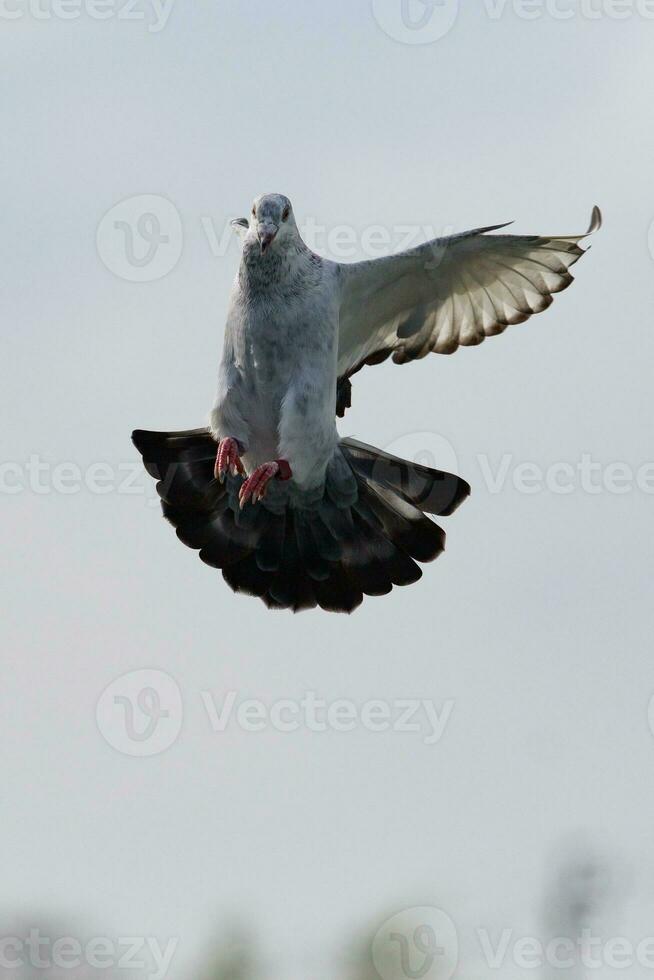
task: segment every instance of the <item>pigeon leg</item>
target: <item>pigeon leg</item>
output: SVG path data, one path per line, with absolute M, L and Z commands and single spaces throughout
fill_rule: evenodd
M 242 484 L 239 495 L 239 502 L 241 510 L 250 499 L 255 504 L 265 496 L 269 481 L 275 477 L 284 480 L 290 479 L 292 474 L 290 466 L 286 460 L 278 460 L 265 463 L 257 467 L 249 477 Z
M 238 474 L 244 475 L 245 471 L 240 458 L 239 444 L 235 439 L 227 437 L 221 440 L 218 447 L 214 471 L 215 478 L 223 482 L 227 472 L 231 472 L 235 476 Z

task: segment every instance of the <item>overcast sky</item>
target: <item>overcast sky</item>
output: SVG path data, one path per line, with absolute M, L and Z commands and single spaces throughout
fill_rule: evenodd
M 256 929 L 289 978 L 305 950 L 328 953 L 408 904 L 432 904 L 448 911 L 463 940 L 480 927 L 532 932 L 541 926 L 540 893 L 552 848 L 562 836 L 581 829 L 638 872 L 619 927 L 635 940 L 652 933 L 654 742 L 647 719 L 654 684 L 651 602 L 653 468 L 651 405 L 654 208 L 652 102 L 654 25 L 643 3 L 578 5 L 495 3 L 411 9 L 403 22 L 400 1 L 311 3 L 289 0 L 134 6 L 67 3 L 49 18 L 27 0 L 12 0 L 3 6 L 2 199 L 3 606 L 3 854 L 0 908 L 32 920 L 44 909 L 97 935 L 179 937 L 170 977 L 188 977 L 216 922 L 239 914 Z M 346 258 L 385 252 L 407 240 L 515 219 L 518 233 L 581 233 L 596 202 L 606 219 L 572 286 L 546 313 L 476 348 L 398 368 L 388 363 L 358 374 L 343 432 L 405 455 L 425 454 L 469 479 L 473 497 L 447 522 L 448 550 L 415 586 L 366 603 L 351 617 L 273 614 L 255 600 L 236 596 L 165 526 L 129 440 L 132 428 L 180 429 L 204 424 L 212 402 L 228 292 L 238 264 L 238 245 L 223 234 L 228 218 L 248 213 L 252 198 L 267 190 L 287 193 L 318 251 Z M 427 700 L 443 726 L 436 733 L 421 706 L 418 731 L 373 731 L 360 713 L 353 731 L 315 731 L 299 703 L 309 691 L 328 703 L 384 701 L 396 722 L 400 699 Z M 235 711 L 245 699 L 288 700 L 299 729 L 249 731 Z M 142 740 L 122 738 L 116 714 L 140 688 L 137 674 L 110 690 L 106 717 L 95 705 L 119 676 L 154 669 L 134 721 Z M 224 732 L 212 730 L 210 704 L 219 712 L 230 690 L 237 700 Z M 163 744 L 148 743 L 147 721 L 163 723 Z

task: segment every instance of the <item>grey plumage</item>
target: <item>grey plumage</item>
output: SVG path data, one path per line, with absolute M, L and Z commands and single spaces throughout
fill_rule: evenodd
M 208 428 L 176 433 L 134 432 L 133 439 L 157 485 L 165 517 L 176 527 L 178 537 L 210 565 L 219 568 L 231 588 L 260 597 L 270 608 L 312 608 L 351 612 L 365 595 L 381 595 L 420 578 L 419 562 L 430 562 L 443 550 L 445 534 L 427 515 L 450 515 L 469 493 L 469 485 L 458 477 L 401 460 L 352 439 L 340 439 L 334 420 L 351 405 L 351 374 L 390 355 L 399 362 L 477 342 L 545 308 L 572 279 L 568 269 L 581 256 L 580 236 L 543 238 L 488 234 L 489 228 L 433 242 L 399 256 L 345 267 L 311 253 L 300 237 L 288 198 L 270 194 L 255 202 L 251 220 L 241 219 L 235 225 L 243 237 L 243 256 L 230 301 L 216 399 Z M 229 474 L 223 484 L 214 478 L 216 445 L 224 438 L 236 439 L 246 472 L 280 458 L 291 464 L 291 480 L 269 482 L 264 499 L 239 507 L 243 476 Z M 589 232 L 601 223 L 596 210 Z

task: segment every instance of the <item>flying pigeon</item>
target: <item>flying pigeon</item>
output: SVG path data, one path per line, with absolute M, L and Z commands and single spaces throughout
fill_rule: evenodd
M 492 234 L 506 225 L 486 227 L 435 240 L 396 255 L 350 264 L 331 262 L 312 252 L 301 239 L 290 200 L 279 193 L 256 198 L 249 218 L 233 222 L 242 239 L 242 257 L 230 298 L 216 400 L 206 428 L 177 432 L 134 431 L 133 440 L 157 486 L 164 514 L 183 543 L 199 552 L 201 560 L 220 570 L 231 589 L 261 598 L 269 608 L 353 612 L 366 596 L 381 596 L 421 578 L 420 564 L 434 560 L 444 549 L 445 533 L 429 516 L 450 516 L 471 490 L 458 476 L 405 461 L 337 432 L 335 415 L 342 416 L 351 403 L 351 377 L 362 368 L 391 358 L 399 365 L 434 352 L 448 355 L 461 346 L 475 345 L 547 308 L 573 278 L 569 270 L 585 251 L 578 243 L 601 226 L 601 212 L 595 207 L 586 235 L 541 237 Z

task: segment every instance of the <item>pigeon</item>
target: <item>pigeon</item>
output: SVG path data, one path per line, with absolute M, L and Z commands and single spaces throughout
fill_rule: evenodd
M 375 365 L 390 357 L 398 364 L 476 344 L 546 309 L 573 280 L 570 269 L 585 251 L 579 243 L 601 226 L 601 212 L 595 206 L 587 233 L 573 236 L 518 236 L 499 232 L 507 225 L 495 225 L 437 239 L 389 257 L 343 265 L 316 255 L 302 240 L 290 200 L 282 194 L 267 194 L 255 199 L 250 216 L 232 222 L 242 241 L 242 256 L 230 298 L 215 402 L 206 427 L 176 432 L 135 431 L 132 438 L 157 486 L 165 518 L 175 527 L 178 538 L 221 574 L 231 589 L 260 598 L 270 609 L 312 609 L 350 613 L 368 596 L 383 596 L 422 577 L 420 565 L 433 560 L 444 551 L 445 533 L 432 518 L 450 516 L 470 493 L 470 485 L 460 477 L 399 458 L 357 440 L 339 437 L 335 421 L 351 406 L 353 376 L 366 365 Z

